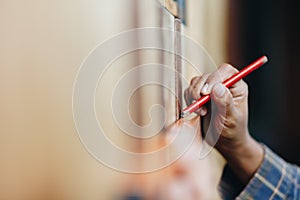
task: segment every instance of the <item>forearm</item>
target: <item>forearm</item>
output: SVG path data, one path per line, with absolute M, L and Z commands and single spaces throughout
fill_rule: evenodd
M 264 156 L 264 152 L 263 147 L 248 134 L 245 134 L 248 136 L 242 141 L 235 142 L 231 141 L 225 141 L 227 142 L 222 141 L 222 146 L 218 147 L 219 152 L 223 155 L 226 160 L 228 165 L 235 174 L 240 180 L 244 184 L 248 183 L 260 166 L 263 160 Z

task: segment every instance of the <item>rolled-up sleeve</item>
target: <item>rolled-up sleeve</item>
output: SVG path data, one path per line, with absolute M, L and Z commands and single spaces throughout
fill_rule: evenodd
M 299 167 L 288 163 L 282 159 L 274 153 L 267 147 L 263 145 L 265 152 L 264 159 L 260 167 L 252 178 L 247 185 L 243 185 L 233 173 L 227 166 L 224 169 L 221 181 L 220 180 L 219 189 L 220 193 L 223 199 L 243 199 L 241 200 L 250 199 L 279 199 L 277 200 L 286 199 L 300 199 L 299 191 L 300 189 L 300 174 Z

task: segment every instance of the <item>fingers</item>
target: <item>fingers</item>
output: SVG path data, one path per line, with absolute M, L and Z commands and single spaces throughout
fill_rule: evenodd
M 212 89 L 216 84 L 221 83 L 233 76 L 234 74 L 238 73 L 238 70 L 229 64 L 224 63 L 219 67 L 217 71 L 213 72 L 206 80 L 204 85 L 200 93 L 204 95 L 209 94 L 210 94 Z M 248 87 L 246 83 L 242 80 L 240 80 L 232 86 L 229 89 L 231 93 L 234 98 L 240 98 L 244 99 L 248 97 Z
M 194 77 L 191 81 L 190 86 L 189 88 L 185 90 L 184 94 L 185 100 L 188 105 L 192 104 L 193 102 L 197 100 L 201 97 L 200 92 L 202 88 L 205 83 L 206 80 L 209 76 L 209 74 L 204 74 L 200 77 Z M 197 114 L 202 116 L 206 115 L 207 111 L 208 110 L 204 107 L 196 111 Z
M 208 77 L 204 86 L 201 91 L 202 94 L 211 94 L 211 96 L 212 100 L 217 107 L 218 113 L 224 117 L 229 116 L 233 113 L 234 109 L 233 96 L 232 91 L 225 87 L 222 83 L 223 82 L 238 72 L 239 71 L 232 66 L 228 64 L 222 64 L 218 69 L 218 70 L 214 72 Z M 235 89 L 237 94 L 239 89 Z
M 243 98 L 247 98 L 248 96 L 248 85 L 242 80 L 240 80 L 231 87 L 230 90 L 233 96 L 233 97 L 237 98 L 241 97 Z
M 230 65 L 228 64 L 222 64 L 221 66 L 206 79 L 205 84 L 201 90 L 201 93 L 205 95 L 208 94 L 210 94 L 212 89 L 217 83 L 221 83 L 225 81 L 226 79 L 230 78 L 230 77 L 238 72 L 239 71 Z
M 209 76 L 209 74 L 204 74 L 200 77 L 197 77 L 193 78 L 191 82 L 191 86 L 189 88 L 190 91 L 188 92 L 191 94 L 192 100 L 196 100 L 200 98 L 201 97 L 200 92 L 203 87 L 204 83 L 205 85 L 206 80 Z
M 188 105 L 192 104 L 193 102 L 201 97 L 201 95 L 204 95 L 212 93 L 212 90 L 216 85 L 221 83 L 231 77 L 238 72 L 238 70 L 229 64 L 223 64 L 214 72 L 209 74 L 205 74 L 200 77 L 195 77 L 191 80 L 190 87 L 186 90 L 184 95 L 186 101 Z M 248 88 L 246 83 L 242 80 L 240 80 L 234 85 L 230 88 L 230 90 L 224 87 L 226 91 L 230 93 L 231 97 L 232 98 L 230 99 L 235 98 L 237 101 L 239 97 L 243 100 L 248 96 Z M 207 113 L 207 109 L 204 107 L 199 110 L 196 113 L 204 117 Z M 222 103 L 227 103 L 225 102 L 221 102 L 225 99 L 221 99 L 219 103 L 221 107 Z
M 233 97 L 231 93 L 228 88 L 226 88 L 223 84 L 219 83 L 215 85 L 212 87 L 211 97 L 214 103 L 217 107 L 218 113 L 224 116 L 224 117 L 229 116 L 231 116 L 234 111 L 234 104 Z

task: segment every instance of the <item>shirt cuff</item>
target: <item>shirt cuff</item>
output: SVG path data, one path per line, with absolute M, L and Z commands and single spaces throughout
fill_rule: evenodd
M 253 177 L 246 186 L 242 184 L 229 168 L 225 166 L 223 173 L 221 181 L 219 185 L 219 190 L 223 199 L 263 199 L 286 199 L 288 194 L 291 193 L 292 188 L 292 183 L 295 183 L 295 177 L 297 177 L 297 168 L 287 163 L 282 159 L 274 153 L 267 147 L 264 144 L 263 147 L 265 152 L 263 161 L 261 165 Z

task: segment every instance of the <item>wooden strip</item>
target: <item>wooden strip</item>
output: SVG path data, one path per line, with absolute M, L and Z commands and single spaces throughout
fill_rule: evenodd
M 176 101 L 176 120 L 178 120 L 180 118 L 182 102 L 182 80 L 181 76 L 182 72 L 182 57 L 181 59 L 182 48 L 181 31 L 182 27 L 181 20 L 179 19 L 175 19 L 174 22 L 174 30 L 175 30 L 174 34 L 174 38 L 175 58 L 175 83 Z

